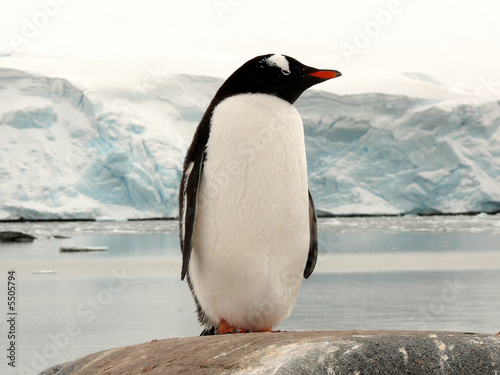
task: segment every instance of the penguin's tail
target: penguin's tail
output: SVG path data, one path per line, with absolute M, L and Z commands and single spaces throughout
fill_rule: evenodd
M 209 328 L 205 328 L 201 333 L 200 336 L 204 336 L 215 335 L 215 327 L 213 326 Z

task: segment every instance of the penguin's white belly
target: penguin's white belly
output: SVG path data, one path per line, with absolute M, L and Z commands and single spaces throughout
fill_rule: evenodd
M 190 262 L 190 276 L 198 301 L 213 324 L 218 324 L 222 318 L 232 326 L 254 330 L 266 329 L 277 325 L 291 313 L 299 290 L 308 254 L 309 244 L 309 208 L 306 157 L 302 122 L 298 113 L 291 104 L 274 96 L 259 94 L 241 94 L 224 100 L 214 110 L 206 153 L 206 160 L 199 189 L 193 251 Z

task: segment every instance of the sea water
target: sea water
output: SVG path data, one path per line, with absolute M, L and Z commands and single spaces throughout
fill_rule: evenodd
M 186 283 L 180 280 L 181 257 L 178 242 L 177 221 L 139 221 L 135 222 L 89 222 L 1 223 L 0 230 L 16 230 L 38 236 L 34 243 L 0 244 L 0 297 L 1 313 L 7 317 L 7 271 L 14 270 L 16 277 L 16 360 L 17 370 L 10 369 L 5 359 L 0 362 L 1 373 L 36 373 L 51 365 L 71 360 L 96 351 L 158 339 L 198 335 L 202 331 L 196 320 L 195 306 Z M 468 216 L 337 218 L 319 220 L 319 258 L 315 272 L 308 280 L 304 280 L 294 311 L 278 329 L 285 330 L 441 330 L 492 333 L 500 332 L 500 216 Z M 60 246 L 107 246 L 109 251 L 94 253 L 60 253 Z M 1 319 L 1 351 L 8 349 L 7 319 Z M 56 240 L 54 235 L 71 237 Z

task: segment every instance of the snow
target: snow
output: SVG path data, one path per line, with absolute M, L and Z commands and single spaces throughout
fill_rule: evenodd
M 444 212 L 453 213 L 469 211 L 494 211 L 500 209 L 500 152 L 500 101 L 489 101 L 466 104 L 460 98 L 451 106 L 449 100 L 445 101 L 380 94 L 370 94 L 343 96 L 317 92 L 306 95 L 296 103 L 304 121 L 309 166 L 309 174 L 311 191 L 319 208 L 334 214 L 355 213 L 359 214 L 420 213 Z
M 0 219 L 106 219 L 174 217 L 178 214 L 178 194 L 183 158 L 197 124 L 222 80 L 218 78 L 166 73 L 160 69 L 148 71 L 140 81 L 134 80 L 126 86 L 124 77 L 120 83 L 80 75 L 36 73 L 0 67 Z M 304 121 L 310 188 L 318 209 L 323 213 L 342 214 L 453 213 L 468 211 L 491 212 L 500 210 L 500 102 L 497 98 L 461 92 L 445 86 L 426 74 L 425 73 L 392 74 L 386 93 L 337 94 L 308 90 L 295 104 Z M 400 91 L 414 96 L 395 94 L 396 87 L 405 87 Z M 101 71 L 95 74 L 100 78 L 104 76 Z
M 76 218 L 121 217 L 136 218 L 174 215 L 177 205 L 177 186 L 180 175 L 180 164 L 187 144 L 172 125 L 180 115 L 177 109 L 167 105 L 164 111 L 159 110 L 158 102 L 141 99 L 142 109 L 134 108 L 126 96 L 112 95 L 112 102 L 105 96 L 98 100 L 92 100 L 80 90 L 64 79 L 43 77 L 13 70 L 3 69 L 0 73 L 0 80 L 4 88 L 0 93 L 0 99 L 4 104 L 0 118 L 1 136 L 0 147 L 0 172 L 3 188 L 0 194 L 2 218 Z M 149 113 L 141 117 L 141 110 Z M 173 118 L 169 119 L 165 112 L 169 112 Z

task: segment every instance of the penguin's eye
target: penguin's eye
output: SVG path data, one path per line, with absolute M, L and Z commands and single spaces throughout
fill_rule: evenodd
M 285 75 L 289 75 L 290 73 L 290 71 L 289 70 L 281 69 L 281 72 Z

